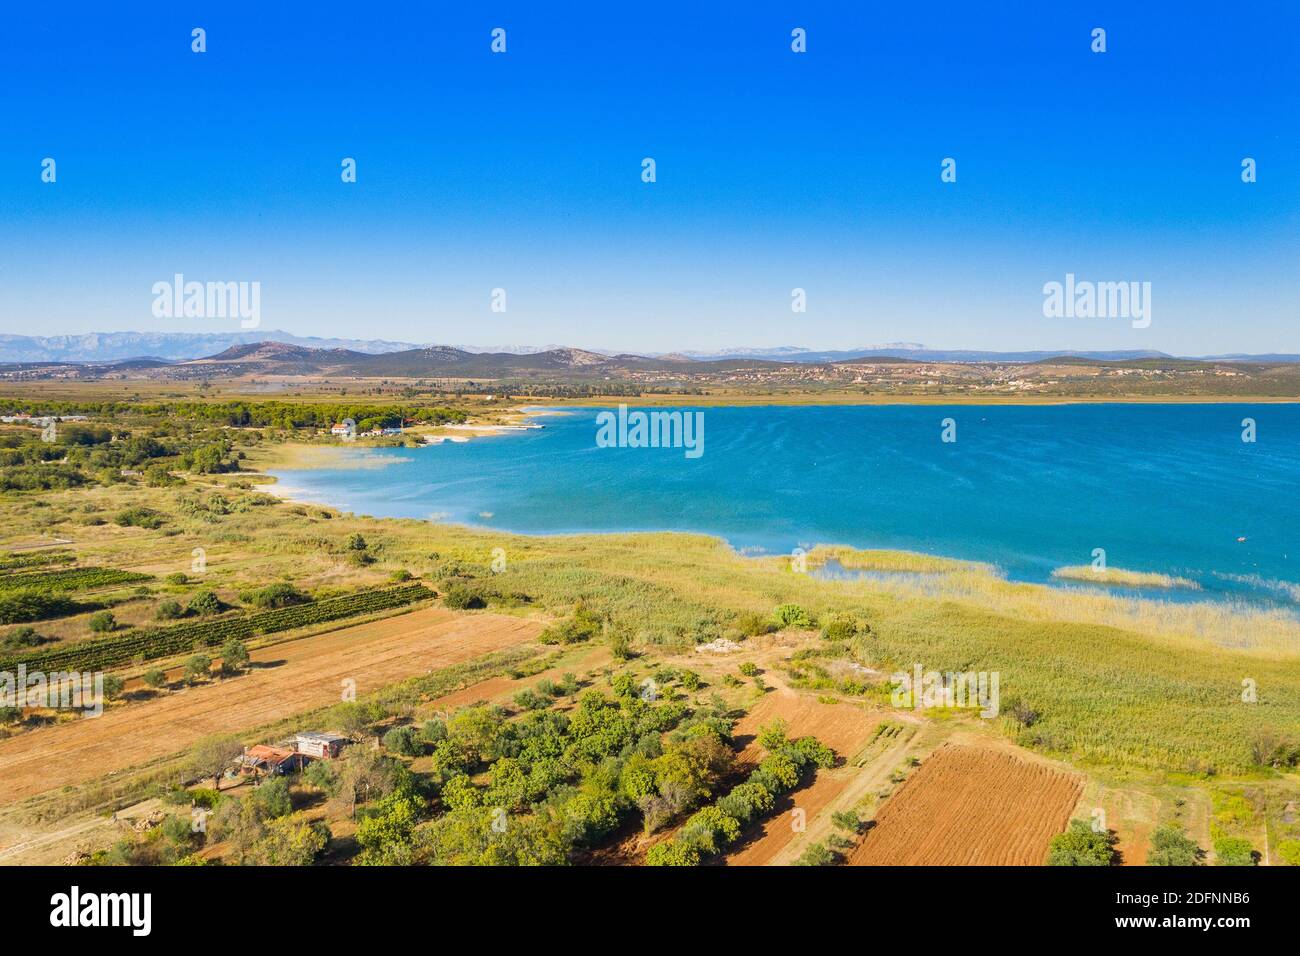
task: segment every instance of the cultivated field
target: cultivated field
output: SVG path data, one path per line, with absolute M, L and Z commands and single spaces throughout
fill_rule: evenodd
M 764 754 L 755 737 L 759 729 L 777 719 L 785 720 L 793 737 L 813 736 L 832 748 L 841 761 L 850 761 L 866 746 L 884 715 L 847 702 L 823 703 L 814 696 L 779 688 L 763 697 L 737 724 L 736 735 L 745 746 L 737 759 L 738 766 L 755 766 Z M 773 863 L 800 831 L 795 829 L 792 811 L 800 809 L 805 823 L 809 825 L 849 786 L 857 772 L 856 768 L 849 766 L 818 771 L 812 782 L 789 795 L 779 806 L 780 811 L 762 822 L 740 848 L 727 858 L 728 865 L 767 865 Z
M 946 745 L 935 752 L 877 812 L 874 825 L 848 857 L 849 865 L 1036 865 L 1044 863 L 1051 837 L 1064 830 L 1083 788 L 1083 778 L 997 750 L 961 745 Z
M 492 614 L 459 615 L 442 608 L 430 608 L 265 648 L 252 654 L 253 668 L 243 676 L 170 694 L 148 702 L 116 708 L 95 719 L 80 719 L 0 741 L 0 804 L 91 779 L 183 750 L 205 735 L 260 726 L 299 712 L 340 701 L 342 681 L 355 679 L 358 696 L 404 679 L 534 639 L 542 625 L 525 619 Z

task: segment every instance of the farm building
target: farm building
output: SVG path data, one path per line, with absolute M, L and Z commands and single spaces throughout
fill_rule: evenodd
M 238 766 L 241 773 L 256 774 L 277 775 L 301 770 L 311 758 L 307 755 L 292 749 L 263 745 L 259 744 L 245 749 L 244 753 L 239 759 Z
M 349 742 L 348 738 L 341 735 L 325 732 L 305 732 L 296 735 L 296 748 L 300 754 L 323 759 L 331 759 L 337 757 L 343 747 Z

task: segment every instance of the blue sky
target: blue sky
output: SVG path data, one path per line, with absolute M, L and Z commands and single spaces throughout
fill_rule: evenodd
M 787 4 L 466 4 L 460 11 L 429 4 L 134 3 L 117 13 L 104 4 L 6 5 L 0 25 L 0 332 L 40 334 L 122 330 L 228 331 L 236 320 L 153 318 L 151 285 L 178 272 L 193 280 L 261 282 L 263 326 L 309 335 L 483 344 L 565 344 L 647 351 L 788 343 L 828 349 L 900 341 L 961 348 L 1154 348 L 1181 354 L 1300 350 L 1300 9 L 1294 4 L 1152 4 L 964 3 L 935 5 Z M 1070 272 L 1088 280 L 1152 282 L 1152 323 L 1043 317 L 1042 285 Z M 341 158 L 357 159 L 358 183 L 340 182 Z M 792 28 L 807 29 L 808 53 L 790 52 Z M 942 158 L 957 159 L 958 182 L 940 183 Z M 492 28 L 507 29 L 507 53 L 490 53 Z M 1107 53 L 1089 51 L 1092 28 L 1107 29 Z M 207 29 L 207 53 L 190 52 L 194 26 Z M 641 159 L 656 159 L 658 182 L 641 183 Z M 1257 160 L 1258 183 L 1241 183 L 1240 162 Z M 40 162 L 54 157 L 59 181 L 41 183 Z M 807 290 L 807 313 L 790 311 L 793 287 Z M 490 311 L 491 289 L 506 289 L 507 312 Z

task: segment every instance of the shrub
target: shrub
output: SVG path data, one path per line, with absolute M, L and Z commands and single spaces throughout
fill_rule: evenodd
M 824 625 L 821 632 L 822 638 L 831 641 L 843 641 L 851 639 L 861 633 L 866 633 L 870 629 L 852 616 L 840 615 L 833 618 Z
M 446 738 L 448 734 L 446 722 L 439 718 L 436 718 L 426 721 L 421 730 L 421 736 L 425 741 L 435 744 L 440 742 Z
M 113 674 L 108 674 L 103 676 L 103 692 L 105 697 L 110 700 L 117 699 L 123 692 L 125 685 L 125 681 L 120 676 Z
M 810 628 L 814 626 L 814 622 L 810 615 L 799 605 L 791 603 L 787 603 L 779 606 L 773 611 L 772 618 L 773 623 L 779 628 L 793 627 L 798 628 Z
M 1152 849 L 1148 855 L 1147 864 L 1154 866 L 1192 866 L 1199 865 L 1205 853 L 1179 828 L 1170 824 L 1156 829 L 1151 840 Z
M 615 660 L 622 661 L 630 660 L 633 656 L 630 636 L 625 627 L 611 627 L 608 640 L 611 653 Z
M 545 629 L 539 639 L 542 644 L 572 644 L 586 641 L 599 635 L 602 630 L 602 622 L 600 616 L 579 604 L 569 619 Z
M 182 572 L 173 572 L 165 576 L 163 580 L 166 584 L 173 585 L 183 585 L 187 583 L 188 579 L 186 574 Z
M 253 606 L 264 609 L 274 609 L 309 603 L 312 598 L 288 583 L 281 582 L 272 584 L 260 589 L 241 593 L 240 597 L 242 601 Z
M 1114 861 L 1114 838 L 1109 833 L 1095 832 L 1089 822 L 1073 819 L 1066 831 L 1053 837 L 1050 843 L 1047 863 L 1051 866 L 1110 866 Z
M 68 598 L 26 590 L 19 590 L 0 595 L 0 624 L 25 623 L 78 613 L 83 607 Z
M 524 710 L 537 710 L 547 707 L 549 702 L 547 698 L 530 689 L 525 688 L 516 693 L 513 698 L 515 705 Z
M 699 849 L 682 841 L 672 840 L 654 845 L 647 851 L 646 864 L 650 866 L 697 866 L 700 861 L 700 853 Z
M 712 805 L 703 808 L 692 815 L 686 822 L 676 839 L 699 847 L 702 853 L 713 854 L 737 840 L 741 831 L 741 824 L 718 806 Z
M 220 614 L 229 606 L 224 602 L 210 589 L 197 593 L 190 601 L 187 608 L 188 613 L 196 614 L 202 616 L 208 616 Z
M 837 811 L 832 814 L 832 821 L 834 826 L 847 832 L 857 834 L 861 828 L 861 822 L 858 816 L 851 811 Z
M 365 551 L 367 548 L 367 543 L 364 538 L 360 533 L 353 533 L 347 540 L 347 549 L 354 551 Z
M 738 670 L 741 675 L 748 677 L 756 677 L 760 672 L 758 666 L 752 662 L 746 661 L 739 665 Z
M 4 648 L 10 650 L 19 650 L 38 646 L 48 641 L 33 628 L 29 626 L 23 626 L 15 629 L 5 636 L 3 643 Z
M 1300 840 L 1293 839 L 1281 841 L 1277 847 L 1279 856 L 1288 864 L 1294 866 L 1300 866 Z
M 1214 842 L 1217 866 L 1253 866 L 1257 864 L 1258 856 L 1249 841 L 1243 838 L 1229 837 L 1222 837 Z
M 404 726 L 391 729 L 382 738 L 384 747 L 391 752 L 412 757 L 420 756 L 424 751 L 413 728 Z
M 814 843 L 808 847 L 796 861 L 795 865 L 802 866 L 828 866 L 835 865 L 839 859 L 835 853 L 822 843 Z
M 153 668 L 146 671 L 143 676 L 143 680 L 146 686 L 156 690 L 164 686 L 167 682 L 166 672 L 160 668 Z
M 160 528 L 163 523 L 163 516 L 158 512 L 152 509 L 140 507 L 136 507 L 123 510 L 116 515 L 114 519 L 115 523 L 123 527 L 133 526 L 153 530 Z
M 154 616 L 158 620 L 171 620 L 178 619 L 184 616 L 185 612 L 177 600 L 166 600 L 159 604 Z
M 736 629 L 744 636 L 759 636 L 773 632 L 778 629 L 770 618 L 757 613 L 749 612 L 739 616 L 736 623 Z
M 464 585 L 454 585 L 449 588 L 444 596 L 444 603 L 446 607 L 459 610 L 482 609 L 487 606 L 487 602 L 476 590 Z
M 105 610 L 92 614 L 89 619 L 89 627 L 91 631 L 98 633 L 105 633 L 110 632 L 116 629 L 117 625 L 116 619 L 112 612 Z
M 189 681 L 193 682 L 210 676 L 212 662 L 210 658 L 201 654 L 196 654 L 187 659 L 185 667 L 185 676 Z
M 254 791 L 250 799 L 254 799 L 265 819 L 272 819 L 285 816 L 292 812 L 292 803 L 287 779 L 280 777 L 275 777 L 259 785 Z

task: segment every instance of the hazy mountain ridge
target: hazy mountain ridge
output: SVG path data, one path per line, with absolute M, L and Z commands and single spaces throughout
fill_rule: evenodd
M 896 343 L 841 350 L 815 350 L 797 346 L 737 347 L 711 351 L 689 350 L 638 353 L 564 346 L 482 346 L 419 344 L 386 340 L 357 340 L 298 336 L 278 330 L 256 330 L 222 333 L 190 333 L 122 332 L 51 336 L 0 334 L 0 364 L 76 363 L 91 364 L 149 361 L 186 362 L 199 360 L 209 363 L 294 360 L 307 365 L 365 364 L 365 356 L 403 356 L 390 364 L 407 369 L 422 361 L 433 366 L 452 364 L 499 370 L 516 365 L 521 368 L 598 368 L 606 364 L 655 366 L 758 362 L 810 364 L 842 363 L 863 360 L 903 360 L 952 363 L 1029 363 L 1061 358 L 1102 361 L 1167 360 L 1176 357 L 1156 350 L 1031 350 L 1019 351 L 932 349 L 918 343 Z M 1300 362 L 1300 355 L 1284 353 L 1234 354 L 1187 357 L 1215 361 Z

